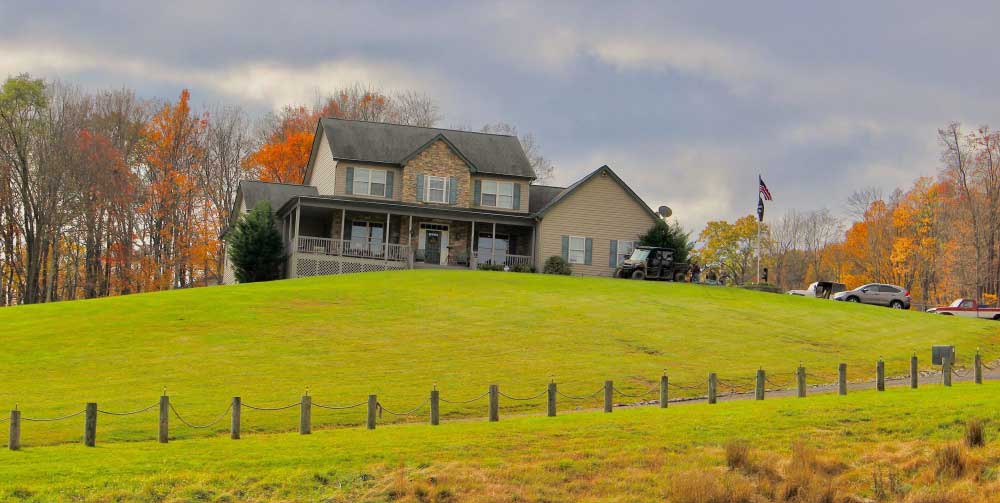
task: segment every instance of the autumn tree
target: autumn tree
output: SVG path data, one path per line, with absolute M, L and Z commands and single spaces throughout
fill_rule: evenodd
M 40 285 L 46 234 L 50 231 L 50 216 L 45 213 L 46 175 L 41 166 L 43 155 L 41 137 L 46 131 L 46 112 L 49 104 L 45 84 L 40 80 L 23 74 L 17 77 L 7 79 L 0 91 L 0 155 L 2 159 L 3 178 L 8 186 L 5 205 L 9 205 L 6 223 L 10 233 L 6 241 L 4 253 L 8 261 L 17 259 L 23 246 L 23 259 L 13 266 L 11 274 L 19 283 L 21 301 L 25 303 L 41 302 Z
M 187 287 L 191 279 L 192 246 L 206 237 L 198 226 L 201 220 L 196 220 L 196 214 L 201 208 L 197 192 L 197 173 L 203 160 L 202 136 L 207 124 L 207 118 L 193 113 L 190 107 L 190 92 L 183 90 L 176 104 L 165 103 L 144 130 L 149 145 L 145 175 L 149 193 L 145 204 L 148 244 L 150 251 L 147 263 L 147 278 L 155 288 Z
M 716 221 L 708 222 L 705 228 L 700 234 L 698 239 L 702 244 L 702 248 L 695 254 L 704 267 L 717 267 L 736 284 L 743 284 L 752 279 L 754 274 L 755 260 L 755 248 L 757 240 L 758 226 L 757 218 L 751 214 L 730 223 L 725 221 Z M 768 227 L 764 224 L 760 224 L 762 236 L 766 236 Z

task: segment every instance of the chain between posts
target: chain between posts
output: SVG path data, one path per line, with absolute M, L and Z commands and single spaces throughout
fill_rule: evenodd
M 231 403 L 222 414 L 216 420 L 204 425 L 195 425 L 185 420 L 171 403 L 169 406 L 171 410 L 179 421 L 180 421 L 187 426 L 194 429 L 202 429 L 209 428 L 216 425 L 226 417 L 232 409 L 232 403 Z

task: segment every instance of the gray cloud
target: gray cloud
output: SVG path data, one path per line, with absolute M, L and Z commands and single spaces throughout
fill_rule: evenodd
M 936 128 L 953 119 L 976 125 L 990 122 L 1000 111 L 993 94 L 1000 71 L 991 61 L 993 28 L 1000 6 L 987 1 L 961 9 L 933 2 L 839 2 L 820 5 L 798 2 L 712 4 L 710 11 L 703 3 L 508 3 L 484 6 L 466 2 L 411 3 L 241 2 L 186 2 L 161 4 L 115 1 L 90 2 L 80 7 L 54 2 L 0 3 L 0 17 L 11 21 L 0 27 L 0 75 L 29 72 L 78 82 L 87 87 L 128 85 L 148 96 L 172 98 L 185 86 L 202 102 L 235 101 L 259 111 L 291 102 L 307 103 L 323 92 L 354 80 L 426 92 L 442 104 L 446 125 L 507 121 L 534 133 L 557 168 L 558 182 L 566 183 L 604 163 L 613 166 L 652 206 L 667 202 L 686 226 L 697 228 L 710 219 L 729 219 L 755 211 L 755 174 L 763 172 L 776 198 L 769 215 L 791 208 L 839 207 L 852 190 L 873 184 L 890 189 L 937 170 Z

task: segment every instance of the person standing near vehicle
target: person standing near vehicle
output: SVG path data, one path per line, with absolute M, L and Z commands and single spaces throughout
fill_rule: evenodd
M 692 261 L 690 269 L 691 277 L 691 283 L 700 283 L 700 275 L 701 271 L 699 266 L 696 261 Z

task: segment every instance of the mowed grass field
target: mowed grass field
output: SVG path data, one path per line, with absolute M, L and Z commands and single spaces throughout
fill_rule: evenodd
M 837 364 L 846 361 L 852 378 L 871 377 L 877 357 L 885 356 L 888 374 L 905 374 L 910 354 L 917 350 L 926 366 L 932 344 L 956 344 L 960 363 L 968 363 L 979 346 L 988 360 L 1000 355 L 1000 324 L 734 289 L 667 283 L 470 271 L 407 271 L 292 280 L 0 309 L 0 409 L 19 407 L 27 418 L 53 417 L 82 410 L 85 402 L 96 401 L 103 411 L 130 411 L 154 404 L 165 387 L 178 411 L 191 423 L 208 423 L 224 412 L 233 395 L 256 407 L 293 404 L 308 389 L 315 403 L 334 405 L 359 403 L 373 392 L 389 410 L 402 411 L 420 404 L 435 384 L 445 399 L 462 400 L 481 395 L 492 382 L 514 397 L 536 395 L 554 378 L 565 394 L 590 394 L 610 378 L 625 393 L 645 391 L 667 370 L 672 382 L 684 385 L 702 384 L 711 370 L 724 379 L 748 378 L 761 366 L 785 383 L 800 361 L 816 375 L 835 377 Z M 131 417 L 99 416 L 98 441 L 102 443 L 155 439 L 156 409 Z M 25 447 L 80 441 L 83 419 L 79 417 L 57 423 L 24 423 L 22 436 Z M 298 423 L 297 408 L 276 412 L 243 411 L 244 432 L 295 430 Z M 363 424 L 364 407 L 347 411 L 313 410 L 314 427 Z M 443 421 L 486 416 L 486 402 L 442 406 Z M 504 414 L 544 412 L 543 398 L 516 403 L 501 398 Z M 179 439 L 216 434 L 228 428 L 225 420 L 215 428 L 192 430 L 173 421 L 171 435 Z M 381 421 L 424 421 L 424 411 L 411 418 L 382 417 Z M 599 399 L 572 407 L 597 406 Z M 0 442 L 6 443 L 6 427 L 0 430 Z
M 926 386 L 916 390 L 895 387 L 885 392 L 863 391 L 844 397 L 833 395 L 673 406 L 667 409 L 644 407 L 546 417 L 501 418 L 499 423 L 464 421 L 438 425 L 394 425 L 371 431 L 357 428 L 328 430 L 304 437 L 294 433 L 250 435 L 236 442 L 225 438 L 192 439 L 163 445 L 153 442 L 103 443 L 94 448 L 72 445 L 40 447 L 17 452 L 0 451 L 0 499 L 5 501 L 142 502 L 260 502 L 283 501 L 365 502 L 669 501 L 680 502 L 793 501 L 892 501 L 951 502 L 996 501 L 1000 463 L 997 423 L 1000 418 L 1000 382 L 981 385 Z M 956 447 L 960 472 L 941 472 L 950 465 L 941 454 L 943 446 L 958 444 L 969 418 L 986 419 L 986 448 Z M 751 447 L 742 463 L 728 469 L 726 447 L 742 442 Z

